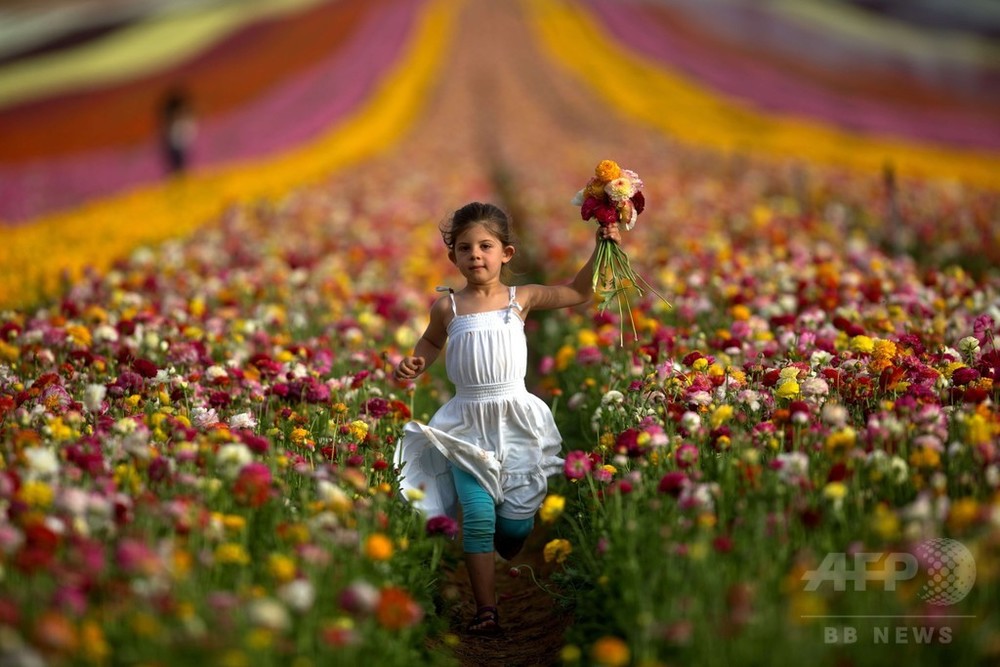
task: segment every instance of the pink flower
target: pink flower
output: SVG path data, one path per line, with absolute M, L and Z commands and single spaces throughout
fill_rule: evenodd
M 580 450 L 575 450 L 567 454 L 564 465 L 564 472 L 567 479 L 583 479 L 593 469 L 593 462 L 589 456 L 584 452 Z
M 688 468 L 693 466 L 697 463 L 699 456 L 699 452 L 696 446 L 689 443 L 683 443 L 675 452 L 675 460 L 679 468 Z
M 431 536 L 440 535 L 450 538 L 456 537 L 458 530 L 458 525 L 456 521 L 450 517 L 443 515 L 432 517 L 426 522 L 426 533 Z

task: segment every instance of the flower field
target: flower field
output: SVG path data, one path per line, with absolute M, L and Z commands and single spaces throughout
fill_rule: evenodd
M 403 92 L 380 92 L 379 113 L 350 117 L 351 140 L 336 127 L 294 151 L 229 172 L 196 171 L 180 182 L 149 186 L 19 224 L 4 261 L 0 347 L 0 663 L 16 665 L 218 665 L 455 664 L 471 645 L 482 659 L 504 664 L 502 643 L 464 635 L 448 618 L 457 605 L 446 586 L 461 552 L 453 521 L 419 516 L 400 497 L 391 452 L 406 420 L 427 418 L 451 391 L 440 366 L 415 385 L 394 383 L 390 370 L 420 336 L 435 287 L 457 282 L 436 228 L 442 216 L 470 199 L 496 201 L 512 213 L 520 242 L 516 283 L 567 280 L 590 251 L 594 231 L 569 201 L 601 158 L 618 159 L 643 175 L 645 211 L 622 241 L 636 271 L 671 303 L 649 293 L 631 302 L 631 314 L 593 304 L 566 312 L 534 313 L 528 323 L 532 389 L 551 405 L 564 439 L 565 472 L 551 483 L 535 525 L 544 567 L 531 572 L 517 560 L 498 568 L 551 595 L 552 612 L 573 616 L 566 636 L 551 638 L 564 665 L 764 664 L 879 665 L 888 663 L 987 665 L 1000 660 L 1000 276 L 995 269 L 1000 193 L 989 175 L 994 153 L 916 143 L 896 155 L 898 173 L 882 173 L 875 150 L 840 160 L 839 130 L 782 126 L 808 148 L 789 157 L 777 132 L 755 150 L 724 150 L 732 126 L 760 128 L 746 115 L 702 116 L 705 141 L 610 105 L 604 90 L 552 55 L 552 41 L 604 18 L 610 40 L 628 15 L 610 16 L 609 3 L 405 3 L 403 9 L 428 15 L 406 49 L 418 66 L 386 65 Z M 501 599 L 504 627 L 515 642 L 523 629 Z M 441 30 L 465 59 L 440 58 Z M 75 226 L 86 242 L 68 243 L 50 232 Z M 964 549 L 943 568 L 942 545 Z M 622 82 L 641 70 L 622 65 Z M 479 25 L 492 27 L 485 50 Z

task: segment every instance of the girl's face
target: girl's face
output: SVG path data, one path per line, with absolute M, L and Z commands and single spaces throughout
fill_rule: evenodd
M 477 223 L 469 226 L 456 237 L 453 250 L 449 252 L 449 257 L 469 283 L 482 284 L 497 281 L 503 266 L 511 260 L 515 250 L 513 246 L 504 246 L 494 233 L 483 225 Z

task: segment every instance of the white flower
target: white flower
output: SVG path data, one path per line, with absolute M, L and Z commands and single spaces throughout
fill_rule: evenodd
M 228 424 L 231 429 L 254 429 L 257 425 L 257 421 L 254 415 L 251 412 L 247 411 L 230 416 Z
M 216 459 L 218 465 L 222 472 L 230 476 L 235 476 L 241 468 L 253 460 L 253 456 L 251 451 L 244 443 L 229 443 L 219 448 Z
M 849 416 L 846 408 L 840 404 L 834 403 L 828 403 L 822 408 L 821 416 L 824 422 L 832 426 L 841 427 L 845 425 Z
M 227 377 L 228 375 L 226 370 L 222 367 L 218 365 L 212 365 L 205 370 L 205 375 L 209 380 L 213 381 L 218 379 Z
M 119 336 L 117 330 L 113 327 L 107 324 L 103 324 L 95 327 L 93 334 L 93 339 L 97 342 L 104 342 L 113 343 L 118 341 Z
M 306 579 L 296 579 L 280 587 L 277 593 L 279 598 L 291 609 L 296 612 L 302 613 L 308 611 L 312 606 L 315 600 L 316 595 L 314 587 L 310 581 Z
M 975 357 L 975 355 L 979 353 L 980 349 L 980 344 L 978 339 L 973 336 L 969 336 L 961 339 L 958 343 L 958 349 L 966 358 Z
M 801 383 L 800 388 L 803 394 L 810 396 L 826 396 L 829 391 L 829 385 L 823 378 L 815 377 L 811 377 L 806 379 Z
M 791 452 L 789 453 L 782 453 L 777 456 L 777 460 L 781 463 L 778 473 L 779 478 L 786 483 L 792 483 L 808 477 L 809 463 L 808 456 L 801 452 Z
M 691 411 L 687 411 L 682 416 L 680 423 L 682 427 L 691 432 L 697 431 L 701 424 L 701 418 L 698 413 Z
M 622 176 L 607 183 L 604 188 L 605 192 L 612 201 L 616 203 L 620 203 L 632 197 L 638 190 L 634 182 L 628 177 Z
M 101 384 L 88 384 L 84 391 L 83 402 L 84 407 L 88 412 L 95 413 L 100 410 L 107 391 L 105 385 Z
M 251 601 L 248 611 L 248 617 L 252 623 L 274 631 L 283 631 L 289 628 L 292 623 L 286 607 L 276 600 L 268 598 L 259 598 Z
M 601 400 L 601 405 L 620 404 L 624 402 L 624 395 L 622 392 L 615 390 L 610 390 L 604 394 Z
M 45 447 L 31 447 L 23 450 L 23 454 L 27 461 L 28 473 L 26 477 L 30 480 L 38 480 L 51 479 L 58 475 L 60 468 L 60 464 L 58 458 L 52 449 Z
M 193 409 L 191 413 L 191 421 L 197 428 L 202 429 L 206 428 L 218 422 L 219 418 L 216 412 L 213 408 L 206 408 L 202 406 L 198 406 Z

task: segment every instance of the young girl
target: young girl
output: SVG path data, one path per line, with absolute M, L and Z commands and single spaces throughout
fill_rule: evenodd
M 549 407 L 524 387 L 528 360 L 523 321 L 531 311 L 579 305 L 592 299 L 593 254 L 570 284 L 507 286 L 501 281 L 515 252 L 509 217 L 491 204 L 470 203 L 457 210 L 441 230 L 450 258 L 467 282 L 463 290 L 438 289 L 449 293 L 432 304 L 429 323 L 411 356 L 405 358 L 395 367 L 394 376 L 399 381 L 414 380 L 436 360 L 449 338 L 445 368 L 457 394 L 441 408 L 426 425 L 410 421 L 394 454 L 394 464 L 401 469 L 401 488 L 428 517 L 440 515 L 457 516 L 457 503 L 461 505 L 463 549 L 477 610 L 468 628 L 473 633 L 492 634 L 500 631 L 499 616 L 495 603 L 495 552 L 509 560 L 519 552 L 533 527 L 534 516 L 547 492 L 547 477 L 562 471 L 561 439 Z M 598 237 L 620 242 L 618 225 L 599 228 Z

